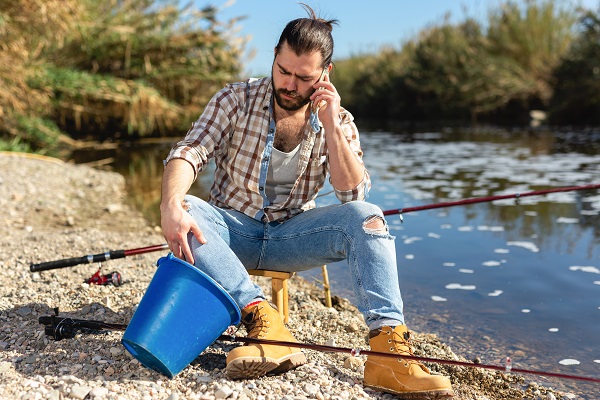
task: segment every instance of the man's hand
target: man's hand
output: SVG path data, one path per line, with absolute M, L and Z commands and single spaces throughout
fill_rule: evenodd
M 201 244 L 207 243 L 202 232 L 196 222 L 186 210 L 187 206 L 183 199 L 194 180 L 194 172 L 190 164 L 186 161 L 182 159 L 173 159 L 167 163 L 163 177 L 162 188 L 162 196 L 160 208 L 161 214 L 161 224 L 164 236 L 171 251 L 175 256 L 188 262 L 194 265 L 194 259 L 188 241 L 188 233 L 191 232 Z
M 161 215 L 161 225 L 163 230 L 163 234 L 171 251 L 175 256 L 188 262 L 194 265 L 194 259 L 188 241 L 188 233 L 191 232 L 201 244 L 205 244 L 206 241 L 201 230 L 195 221 L 185 209 L 185 204 L 175 204 L 162 210 Z
M 322 80 L 314 84 L 315 91 L 310 98 L 314 104 L 318 104 L 319 106 L 318 114 L 319 118 L 326 130 L 330 130 L 337 124 L 339 124 L 339 118 L 341 99 L 334 85 L 330 81 L 329 75 L 325 74 Z

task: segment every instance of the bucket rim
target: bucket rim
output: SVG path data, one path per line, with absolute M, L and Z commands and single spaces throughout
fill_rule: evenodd
M 231 315 L 232 320 L 230 325 L 238 325 L 241 321 L 241 312 L 239 307 L 232 297 L 218 282 L 209 276 L 198 268 L 191 264 L 186 261 L 174 256 L 171 251 L 167 256 L 162 257 L 158 259 L 157 264 L 158 268 L 164 261 L 174 262 L 178 263 L 190 269 L 215 286 L 216 289 L 222 294 L 225 299 L 232 307 L 235 315 Z

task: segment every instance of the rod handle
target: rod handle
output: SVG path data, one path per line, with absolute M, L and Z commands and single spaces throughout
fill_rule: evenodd
M 123 258 L 125 257 L 125 250 L 116 250 L 109 252 L 79 257 L 69 258 L 35 264 L 30 264 L 30 271 L 33 272 L 43 271 L 73 266 L 81 264 L 105 261 L 112 259 Z

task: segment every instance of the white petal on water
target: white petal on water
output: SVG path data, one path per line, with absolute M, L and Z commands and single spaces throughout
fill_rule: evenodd
M 547 195 L 547 200 L 550 202 L 556 203 L 571 204 L 576 202 L 576 198 L 574 194 L 573 193 L 565 192 L 559 192 L 555 193 L 551 193 Z
M 529 309 L 522 309 L 521 312 L 524 313 L 529 313 L 532 311 Z
M 483 226 L 478 226 L 477 229 L 479 231 L 483 231 L 500 232 L 505 230 L 504 227 L 500 226 L 491 226 L 481 225 Z
M 575 218 L 560 217 L 555 221 L 558 223 L 572 224 L 576 224 L 579 223 L 579 219 Z
M 501 290 L 495 290 L 494 292 L 488 293 L 488 296 L 495 297 L 499 296 L 504 292 Z
M 495 248 L 494 253 L 503 254 L 509 253 L 510 251 L 509 249 L 505 249 L 499 248 L 500 249 L 496 249 Z
M 600 214 L 600 210 L 582 210 L 579 212 L 583 215 L 593 216 L 598 215 Z M 600 206 L 599 207 L 600 209 Z
M 512 241 L 507 243 L 508 246 L 515 246 L 524 248 L 533 252 L 539 252 L 539 248 L 535 244 L 531 242 L 519 241 Z
M 594 363 L 600 363 L 600 359 L 596 360 L 594 360 Z
M 529 216 L 536 216 L 539 214 L 535 211 L 526 211 L 525 210 L 524 215 Z
M 598 196 L 588 196 L 581 199 L 582 202 L 600 202 L 600 195 L 596 195 Z
M 462 226 L 458 228 L 458 231 L 467 232 L 473 231 L 473 226 Z
M 573 359 L 564 359 L 560 361 L 559 360 L 559 364 L 564 365 L 578 365 L 581 363 L 577 360 Z
M 483 266 L 493 267 L 498 266 L 502 263 L 498 261 L 487 261 L 482 263 Z
M 448 267 L 454 267 L 456 264 L 452 262 L 445 262 L 444 261 L 443 266 Z
M 431 296 L 431 299 L 434 301 L 439 302 L 443 302 L 447 301 L 447 299 L 443 297 L 439 296 Z
M 464 273 L 470 274 L 474 273 L 474 270 L 470 269 L 459 269 L 459 272 Z
M 422 240 L 422 238 L 420 237 L 412 237 L 404 239 L 404 244 L 411 244 L 417 241 Z
M 594 281 L 593 283 L 597 285 L 600 285 L 600 281 Z
M 452 227 L 452 225 L 448 224 L 444 224 L 439 228 L 444 229 L 451 229 Z
M 414 259 L 414 255 L 412 254 L 408 254 L 404 256 L 406 257 L 405 258 L 410 260 Z
M 549 330 L 549 332 L 557 332 L 560 330 L 557 328 L 551 328 L 547 330 Z
M 579 271 L 591 273 L 600 274 L 600 269 L 596 268 L 598 267 L 590 266 L 571 266 L 570 265 L 569 270 L 574 271 Z
M 441 236 L 439 234 L 433 233 L 428 233 L 428 237 L 434 238 L 438 238 L 438 240 Z
M 453 283 L 445 286 L 446 289 L 450 289 L 452 290 L 456 289 L 465 290 L 475 290 L 477 286 L 473 285 L 462 285 L 457 283 Z

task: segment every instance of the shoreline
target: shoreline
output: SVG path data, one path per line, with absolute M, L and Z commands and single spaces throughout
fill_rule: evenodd
M 60 341 L 49 341 L 38 321 L 39 316 L 52 314 L 52 307 L 59 307 L 60 315 L 122 324 L 129 321 L 154 272 L 157 259 L 167 253 L 148 253 L 102 263 L 102 273 L 120 271 L 126 283 L 118 287 L 83 284 L 98 269 L 98 265 L 85 265 L 33 273 L 29 272 L 29 264 L 119 249 L 137 248 L 165 241 L 158 229 L 150 226 L 140 213 L 125 204 L 125 178 L 116 173 L 68 163 L 46 157 L 0 153 L 0 220 L 5 221 L 0 227 L 0 278 L 3 284 L 0 288 L 0 398 L 59 399 L 63 398 L 142 399 L 321 399 L 390 399 L 395 397 L 362 387 L 362 367 L 367 357 L 305 350 L 309 364 L 277 376 L 241 381 L 228 380 L 224 374 L 226 352 L 239 344 L 216 342 L 172 380 L 141 366 L 120 344 L 121 332 L 83 335 Z M 289 281 L 290 321 L 289 328 L 299 341 L 367 350 L 366 328 L 359 312 L 347 299 L 337 297 L 334 308 L 324 307 L 322 288 L 296 275 Z M 450 375 L 455 391 L 455 399 L 496 400 L 577 398 L 528 382 L 521 376 L 483 369 L 427 364 L 434 372 Z M 415 354 L 421 356 L 467 361 L 434 335 L 416 332 Z M 253 277 L 270 296 L 269 279 Z

